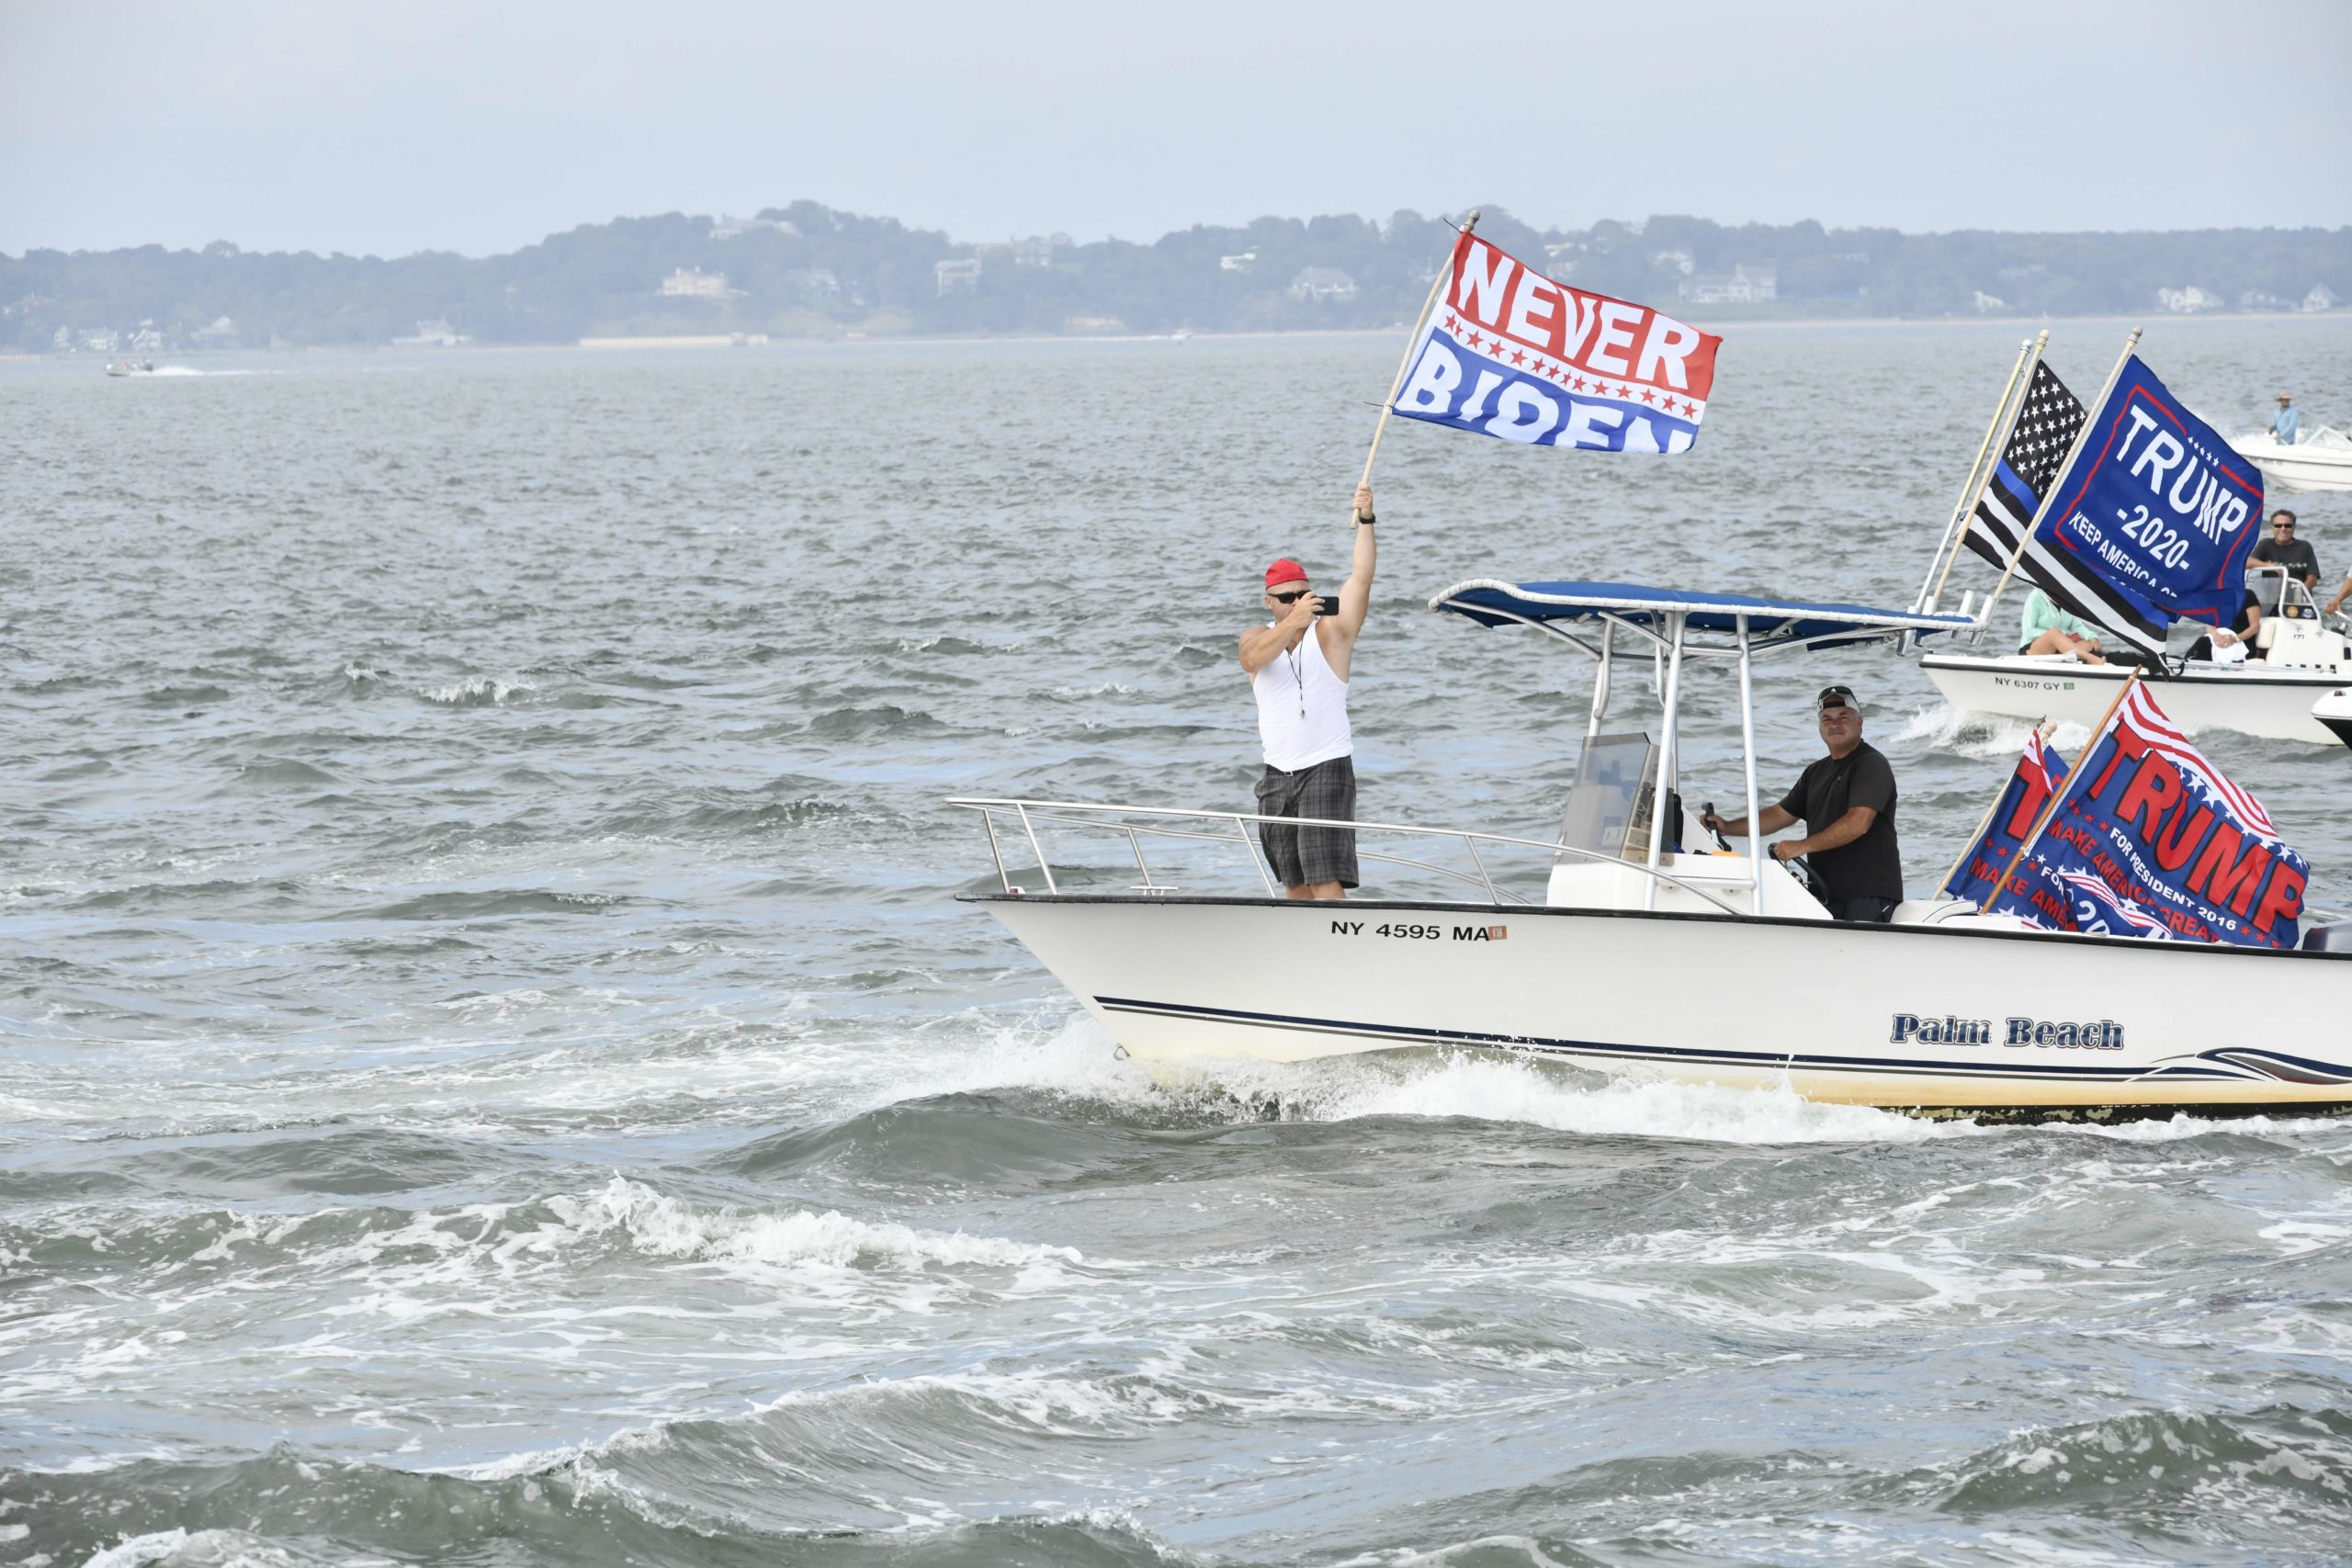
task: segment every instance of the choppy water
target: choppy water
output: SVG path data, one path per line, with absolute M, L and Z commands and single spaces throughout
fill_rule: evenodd
M 976 792 L 1246 806 L 1254 735 L 1230 643 L 1275 552 L 1329 569 L 1394 339 L 844 347 L 727 355 L 254 358 L 239 373 L 107 381 L 84 364 L 0 368 L 0 1562 L 1610 1563 L 2314 1563 L 2344 1561 L 2352 1523 L 2352 1126 L 2331 1121 L 1997 1131 L 1466 1058 L 1260 1070 L 1193 1094 L 1152 1089 L 962 892 L 990 885 L 986 843 L 943 795 Z M 1417 426 L 1392 433 L 1378 477 L 1385 558 L 1353 701 L 1367 814 L 1541 832 L 1570 779 L 1583 676 L 1533 645 L 1423 614 L 1430 590 L 1471 573 L 1619 576 L 1905 603 L 2016 346 L 2015 329 L 1971 325 L 1736 331 L 1699 450 L 1667 463 L 1522 451 Z M 1900 772 L 1911 882 L 1927 886 L 1957 848 L 2023 731 L 1960 722 L 1907 665 L 1851 654 L 1766 682 L 1769 781 L 1807 758 L 1806 692 L 1850 680 Z M 2234 427 L 2284 381 L 2315 418 L 2352 414 L 2352 321 L 2162 325 L 2146 351 L 2180 390 Z M 2351 759 L 2309 747 L 2208 738 L 2320 866 L 2318 899 L 2352 903 Z M 2062 324 L 2058 367 L 2088 391 L 2123 329 Z M 1723 722 L 1700 729 L 1693 791 L 1736 792 Z M 2352 507 L 2302 509 L 2331 566 L 2352 558 Z

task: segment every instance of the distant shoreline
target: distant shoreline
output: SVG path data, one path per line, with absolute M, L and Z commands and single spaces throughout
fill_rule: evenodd
M 386 259 L 243 250 L 223 240 L 194 251 L 143 246 L 89 254 L 40 249 L 0 257 L 0 351 L 109 350 L 144 333 L 157 353 L 280 343 L 290 346 L 565 345 L 685 349 L 735 337 L 921 341 L 1145 341 L 1173 336 L 1327 335 L 1411 319 L 1459 234 L 1442 216 L 1265 215 L 1240 226 L 1195 224 L 1144 243 L 1050 234 L 974 239 L 797 199 L 743 219 L 672 212 L 583 224 L 494 257 L 426 253 Z M 2222 319 L 2338 311 L 2352 304 L 2352 227 L 2096 232 L 1828 229 L 1816 222 L 1731 225 L 1673 214 L 1573 228 L 1532 227 L 1490 206 L 1482 231 L 1523 265 L 1584 294 L 1631 301 L 1721 331 L 1791 331 L 1826 322 L 1872 329 L 1950 321 L 2033 322 L 2067 311 L 2101 319 L 2190 306 Z
M 175 364 L 232 357 L 348 355 L 422 359 L 486 354 L 710 352 L 740 349 L 743 353 L 899 345 L 1100 344 L 1127 344 L 1364 338 L 1401 341 L 1408 329 L 1401 324 L 1380 327 L 1286 328 L 1237 331 L 1191 330 L 1182 339 L 1172 333 L 1097 333 L 811 334 L 773 335 L 761 342 L 738 344 L 729 336 L 704 334 L 591 337 L 567 342 L 492 342 L 431 347 L 363 344 L 169 352 Z M 1729 335 L 1758 331 L 1928 329 L 1967 325 L 2031 332 L 2061 324 L 2154 327 L 2210 322 L 2239 324 L 2352 321 L 2352 308 L 2319 312 L 2236 311 L 2149 314 L 2109 313 L 2075 316 L 1779 316 L 1694 321 L 1694 324 Z M 0 363 L 108 363 L 114 357 L 97 353 L 0 352 Z

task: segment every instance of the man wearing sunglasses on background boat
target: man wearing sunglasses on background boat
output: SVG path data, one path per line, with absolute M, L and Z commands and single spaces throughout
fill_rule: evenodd
M 1894 823 L 1897 792 L 1892 768 L 1883 755 L 1862 739 L 1862 718 L 1849 687 L 1834 684 L 1822 690 L 1816 700 L 1819 731 L 1828 754 L 1809 765 L 1782 800 L 1759 811 L 1759 836 L 1777 832 L 1803 818 L 1808 833 L 1802 839 L 1773 843 L 1770 852 L 1776 861 L 1805 856 L 1822 887 L 1822 900 L 1834 919 L 1849 922 L 1885 923 L 1904 896 L 1900 853 Z M 1702 823 L 1729 840 L 1744 837 L 1749 829 L 1746 818 L 1723 819 L 1709 812 Z
M 1306 570 L 1294 559 L 1278 559 L 1264 573 L 1266 607 L 1277 619 L 1240 634 L 1239 657 L 1256 697 L 1266 769 L 1256 788 L 1259 814 L 1269 817 L 1352 820 L 1356 796 L 1347 704 L 1352 649 L 1366 615 L 1375 563 L 1373 496 L 1368 485 L 1355 491 L 1351 570 L 1333 601 L 1312 593 Z M 1346 829 L 1262 825 L 1260 837 L 1270 865 L 1293 899 L 1339 899 L 1359 883 L 1354 831 Z
M 2298 515 L 2290 510 L 2279 509 L 2270 518 L 2271 535 L 2255 545 L 2249 558 L 2249 567 L 2267 567 L 2302 582 L 2307 589 L 2315 591 L 2319 587 L 2318 562 L 2315 550 L 2309 542 L 2297 538 Z

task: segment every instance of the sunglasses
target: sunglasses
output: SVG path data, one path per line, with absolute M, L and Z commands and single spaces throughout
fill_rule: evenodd
M 1278 604 L 1288 605 L 1307 595 L 1309 591 L 1302 589 L 1285 592 L 1269 592 L 1269 597 Z

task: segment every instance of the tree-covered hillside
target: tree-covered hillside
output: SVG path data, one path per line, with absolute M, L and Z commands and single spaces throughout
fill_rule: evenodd
M 596 335 L 1231 331 L 1390 325 L 1414 314 L 1452 238 L 1444 221 L 1405 210 L 1382 222 L 1351 216 L 1265 218 L 1241 228 L 1193 227 L 1148 243 L 1112 240 L 1075 246 L 1057 237 L 976 243 L 801 201 L 740 221 L 673 214 L 582 226 L 510 254 L 479 259 L 431 252 L 397 259 L 242 251 L 224 241 L 195 253 L 160 248 L 0 256 L 0 350 L 124 345 L 144 322 L 163 348 L 386 344 L 432 322 L 481 343 L 562 343 Z M 2352 300 L 2352 230 L 2047 234 L 1827 230 L 1816 223 L 1730 227 L 1679 215 L 1540 231 L 1489 206 L 1480 232 L 1579 288 L 1628 297 L 1706 321 L 1757 315 L 1931 316 L 2301 308 Z

